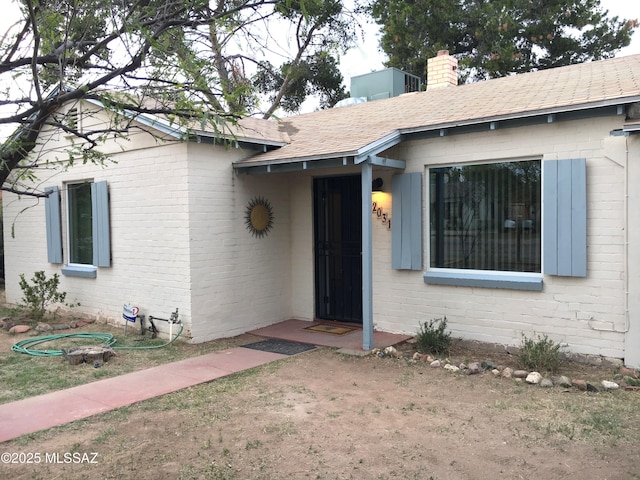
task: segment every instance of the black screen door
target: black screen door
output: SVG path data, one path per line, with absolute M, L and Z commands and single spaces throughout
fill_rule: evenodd
M 316 302 L 316 314 L 317 318 L 345 322 L 362 323 L 362 280 L 361 235 L 362 228 L 361 215 L 361 176 L 340 176 L 314 179 L 315 266 Z

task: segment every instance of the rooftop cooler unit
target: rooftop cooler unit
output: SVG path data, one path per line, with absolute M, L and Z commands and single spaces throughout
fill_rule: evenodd
M 351 78 L 351 84 L 350 97 L 361 97 L 365 98 L 369 101 L 395 97 L 405 93 L 420 91 L 422 83 L 419 77 L 402 71 L 395 68 L 387 68 L 387 69 L 356 76 Z

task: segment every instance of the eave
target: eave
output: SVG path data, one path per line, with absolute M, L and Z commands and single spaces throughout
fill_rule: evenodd
M 594 102 L 586 104 L 549 108 L 526 112 L 507 114 L 491 117 L 471 119 L 463 122 L 454 122 L 399 129 L 359 149 L 347 151 L 297 157 L 285 157 L 274 159 L 249 158 L 233 163 L 236 173 L 257 174 L 279 173 L 351 166 L 367 161 L 375 165 L 393 168 L 404 168 L 404 163 L 399 160 L 389 159 L 379 155 L 390 148 L 404 141 L 473 133 L 494 131 L 507 128 L 526 127 L 565 121 L 616 115 L 626 115 L 626 105 L 640 101 L 640 94 L 615 100 Z M 640 131 L 640 123 L 627 126 L 624 131 Z

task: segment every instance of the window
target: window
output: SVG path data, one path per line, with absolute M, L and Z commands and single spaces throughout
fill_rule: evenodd
M 48 195 L 45 201 L 45 207 L 47 242 L 48 261 L 55 264 L 66 263 L 62 270 L 65 275 L 95 278 L 97 267 L 107 267 L 111 266 L 110 243 L 109 204 L 107 182 L 94 182 L 70 183 L 66 185 L 67 197 L 66 203 L 67 209 L 67 237 L 68 251 L 63 257 L 62 238 L 61 205 L 61 198 L 58 187 L 50 187 L 45 189 Z
M 430 238 L 430 267 L 446 269 L 541 273 L 541 160 L 507 162 L 433 168 L 429 170 L 430 212 L 429 234 Z
M 91 183 L 72 184 L 67 185 L 69 238 L 69 263 L 93 265 L 93 242 L 92 209 Z
M 586 158 L 541 161 L 537 160 L 438 167 L 428 169 L 427 205 L 430 213 L 428 226 L 423 228 L 421 173 L 403 173 L 392 177 L 392 212 L 391 267 L 398 270 L 422 270 L 423 229 L 429 236 L 429 262 L 423 277 L 426 284 L 541 291 L 543 275 L 587 277 L 587 205 Z
M 76 130 L 80 130 L 79 121 L 80 117 L 79 115 L 79 111 L 77 107 L 73 107 L 68 110 L 66 115 L 66 119 L 65 124 L 71 129 Z

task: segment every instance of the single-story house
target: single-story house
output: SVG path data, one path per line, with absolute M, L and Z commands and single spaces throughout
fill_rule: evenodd
M 538 333 L 564 344 L 569 352 L 623 359 L 630 367 L 640 365 L 640 183 L 640 55 L 603 60 L 457 86 L 456 59 L 443 52 L 429 61 L 427 90 L 275 120 L 244 119 L 236 128 L 231 144 L 221 142 L 217 133 L 193 130 L 189 141 L 158 141 L 183 138 L 184 131 L 161 119 L 143 114 L 135 119 L 156 135 L 134 130 L 127 142 L 113 141 L 101 147 L 114 160 L 104 166 L 78 165 L 39 179 L 39 185 L 51 193 L 46 200 L 4 194 L 6 297 L 11 302 L 20 302 L 19 273 L 59 273 L 69 301 L 81 303 L 75 310 L 111 322 L 122 322 L 123 303 L 138 306 L 141 313 L 167 318 L 176 308 L 192 343 L 230 336 L 288 319 L 320 319 L 363 324 L 363 349 L 370 349 L 373 330 L 415 334 L 421 323 L 446 316 L 453 337 L 515 346 Z M 78 123 L 100 122 L 101 106 L 84 100 L 75 105 Z M 49 151 L 64 150 L 67 139 L 57 131 L 43 133 L 41 145 Z

